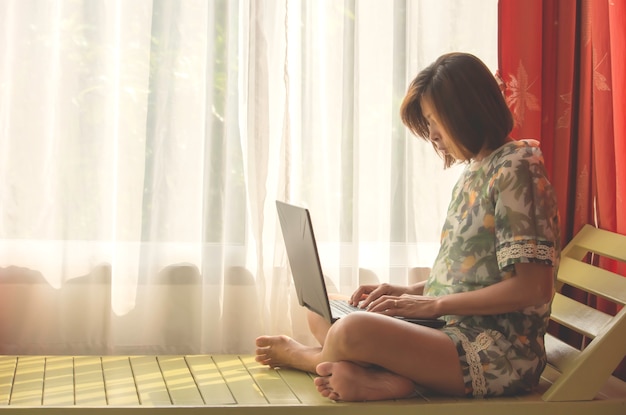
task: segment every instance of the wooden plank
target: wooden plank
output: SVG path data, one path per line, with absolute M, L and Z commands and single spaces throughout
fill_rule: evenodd
M 206 405 L 232 405 L 236 403 L 234 398 L 220 372 L 210 356 L 201 355 L 195 356 L 186 356 L 185 359 L 204 401 Z
M 214 355 L 213 359 L 225 380 L 233 395 L 238 405 L 267 405 L 267 400 L 254 380 L 241 361 L 238 356 L 230 355 Z
M 417 390 L 418 397 L 412 399 L 418 399 L 433 405 L 445 403 L 445 404 L 456 403 L 466 398 L 461 398 L 453 397 L 436 393 L 431 391 L 421 390 Z
M 15 406 L 23 405 L 28 406 L 41 406 L 42 402 L 42 398 L 45 366 L 45 357 L 41 356 L 26 356 L 22 357 L 18 357 L 10 405 Z
M 146 407 L 144 402 L 127 405 L 111 404 L 110 406 L 79 403 L 81 379 L 89 380 L 99 386 L 102 397 L 104 386 L 102 367 L 106 367 L 110 375 L 111 368 L 122 367 L 121 372 L 135 374 L 136 391 L 140 390 L 143 379 L 139 380 L 143 373 L 149 373 L 153 370 L 164 370 L 156 367 L 157 357 L 106 357 L 102 359 L 96 356 L 75 357 L 73 361 L 76 389 L 76 406 L 58 406 L 48 404 L 47 393 L 55 374 L 66 376 L 70 357 L 22 357 L 0 356 L 0 370 L 6 391 L 8 373 L 15 371 L 16 386 L 21 380 L 39 380 L 39 403 L 27 404 L 11 401 L 11 407 L 3 406 L 10 414 L 29 415 L 42 410 L 49 415 L 87 414 L 92 415 L 129 415 L 143 411 L 152 415 L 187 414 L 273 415 L 310 414 L 340 415 L 347 413 L 358 413 L 362 415 L 385 413 L 404 415 L 424 412 L 433 415 L 444 415 L 450 413 L 476 414 L 501 412 L 513 415 L 566 413 L 572 415 L 600 414 L 605 415 L 622 415 L 626 406 L 626 384 L 614 378 L 610 388 L 605 387 L 594 401 L 582 402 L 543 402 L 540 395 L 560 374 L 551 367 L 546 368 L 538 393 L 516 397 L 479 400 L 450 398 L 435 395 L 420 399 L 359 403 L 336 403 L 320 396 L 315 389 L 311 374 L 288 369 L 275 370 L 267 369 L 253 362 L 254 356 L 214 356 L 215 361 L 209 356 L 172 356 L 168 358 L 185 360 L 198 386 L 204 382 L 223 383 L 220 370 L 224 371 L 226 379 L 249 384 L 243 391 L 248 394 L 255 383 L 262 398 L 264 390 L 269 400 L 274 392 L 260 381 L 256 373 L 271 372 L 278 375 L 294 395 L 298 396 L 300 403 L 269 402 L 265 399 L 255 404 L 246 403 L 242 400 L 237 404 L 211 404 L 191 406 L 166 404 L 162 406 Z M 114 366 L 104 360 L 119 359 Z M 43 397 L 44 407 L 40 406 Z
M 190 406 L 203 405 L 204 402 L 192 375 L 183 356 L 159 356 L 158 361 L 173 404 L 178 405 Z
M 597 310 L 563 295 L 556 293 L 553 300 L 551 318 L 556 322 L 572 329 L 590 338 L 595 338 L 603 327 L 612 320 L 612 316 Z
M 626 308 L 619 311 L 611 323 L 607 325 L 597 337 L 585 347 L 577 359 L 568 363 L 567 368 L 562 371 L 562 375 L 550 390 L 544 394 L 544 399 L 551 401 L 570 401 L 591 400 L 595 398 L 599 390 L 622 360 L 626 349 Z
M 617 400 L 622 400 L 626 408 L 626 383 L 618 378 L 613 376 L 611 376 L 607 382 L 603 386 L 598 395 L 598 399 Z
M 313 405 L 309 406 L 278 405 L 272 406 L 188 407 L 157 407 L 153 408 L 131 407 L 102 407 L 76 408 L 50 407 L 33 411 L 33 408 L 23 407 L 7 408 L 10 415 L 31 415 L 38 413 L 49 415 L 132 415 L 136 414 L 163 415 L 312 415 L 378 415 L 382 414 L 405 415 L 425 414 L 432 415 L 445 415 L 456 414 L 471 415 L 494 414 L 519 415 L 624 415 L 625 402 L 616 400 L 598 400 L 583 402 L 544 402 L 538 400 L 505 399 L 464 399 L 457 402 L 432 404 L 414 401 L 338 403 L 321 407 Z
M 17 357 L 13 356 L 0 356 L 0 406 L 4 406 L 9 404 L 12 390 L 16 366 L 17 364 Z
M 298 398 L 302 404 L 311 405 L 329 405 L 334 403 L 328 399 L 322 396 L 318 393 L 314 384 L 312 376 L 308 373 L 291 369 L 276 369 L 275 371 L 284 381 Z
M 558 370 L 562 372 L 572 360 L 578 357 L 580 351 L 550 334 L 546 334 L 544 338 L 548 363 Z
M 75 404 L 89 406 L 103 406 L 107 404 L 102 363 L 101 358 L 96 356 L 75 356 L 74 361 Z
M 254 356 L 245 356 L 240 358 L 242 362 L 249 372 L 265 397 L 270 405 L 277 404 L 297 404 L 301 403 L 289 386 L 277 372 L 277 371 L 266 366 L 262 365 L 255 361 Z
M 621 304 L 626 304 L 626 279 L 622 276 L 578 260 L 566 257 L 563 257 L 559 265 L 558 280 L 565 283 L 592 293 L 611 301 Z
M 540 385 L 542 382 L 545 386 L 549 387 L 557 380 L 561 373 L 554 367 L 549 364 L 545 367 L 545 368 L 541 375 Z
M 43 406 L 63 406 L 74 405 L 74 362 L 72 356 L 52 356 L 46 358 L 46 362 L 44 378 L 43 401 Z
M 130 365 L 129 357 L 125 356 L 102 356 L 102 363 L 107 401 L 109 405 L 126 406 L 139 405 L 139 399 L 133 376 L 132 369 Z
M 139 397 L 140 402 L 142 406 L 166 406 L 172 404 L 168 390 L 162 375 L 160 367 L 155 356 L 131 356 L 130 361 Z
M 626 261 L 626 254 L 623 247 L 626 246 L 626 236 L 615 233 L 609 231 L 596 228 L 590 225 L 585 225 L 575 236 L 569 244 L 564 248 L 563 253 L 567 255 L 580 259 L 585 256 L 587 252 L 592 252 L 597 253 L 602 256 L 622 261 Z

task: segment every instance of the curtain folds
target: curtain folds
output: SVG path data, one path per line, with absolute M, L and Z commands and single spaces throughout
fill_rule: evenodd
M 334 1 L 206 0 L 5 0 L 0 7 L 0 178 L 0 354 L 198 353 L 251 352 L 256 335 L 283 332 L 309 343 L 304 310 L 297 304 L 276 219 L 275 198 L 309 206 L 313 218 L 321 259 L 331 290 L 349 293 L 362 282 L 386 281 L 402 283 L 424 276 L 419 273 L 433 261 L 450 191 L 459 169 L 444 170 L 429 144 L 409 136 L 399 120 L 398 108 L 406 87 L 417 71 L 445 52 L 462 49 L 476 54 L 496 71 L 496 0 L 490 0 L 478 10 L 469 0 L 448 0 L 436 2 L 355 0 Z
M 559 197 L 563 242 L 567 242 L 586 223 L 621 234 L 626 234 L 624 210 L 626 167 L 620 161 L 626 159 L 625 121 L 623 116 L 626 93 L 624 72 L 626 43 L 626 2 L 602 0 L 536 0 L 530 1 L 500 0 L 498 5 L 499 23 L 498 36 L 499 72 L 506 86 L 505 93 L 516 120 L 515 136 L 520 137 L 534 137 L 541 140 L 548 170 Z M 571 295 L 610 313 L 616 313 L 615 305 L 596 298 L 580 298 L 580 292 L 572 290 Z M 594 258 L 603 267 L 626 276 L 626 265 L 604 258 Z M 626 379 L 626 364 L 616 373 Z

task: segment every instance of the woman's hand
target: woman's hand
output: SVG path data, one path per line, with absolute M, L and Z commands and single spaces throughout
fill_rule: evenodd
M 550 302 L 554 293 L 553 278 L 553 270 L 551 266 L 537 263 L 515 263 L 516 275 L 492 285 L 472 291 L 455 293 L 437 297 L 421 296 L 425 284 L 421 283 L 406 287 L 387 284 L 362 286 L 351 296 L 350 303 L 356 305 L 365 297 L 360 306 L 373 312 L 393 316 L 420 318 L 437 318 L 443 315 L 493 315 L 519 311 L 531 306 L 539 306 Z
M 437 310 L 437 298 L 418 295 L 413 295 L 405 294 L 401 296 L 384 295 L 371 302 L 368 308 L 369 311 L 391 316 L 399 316 L 409 318 L 438 318 L 440 315 Z
M 409 291 L 409 287 L 394 285 L 384 283 L 379 285 L 362 285 L 353 293 L 349 301 L 350 305 L 366 308 L 374 301 L 378 299 L 382 296 L 401 296 Z

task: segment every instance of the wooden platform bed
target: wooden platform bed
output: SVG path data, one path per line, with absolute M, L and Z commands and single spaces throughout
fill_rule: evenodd
M 0 412 L 20 414 L 44 413 L 51 414 L 128 414 L 141 412 L 148 414 L 360 414 L 473 414 L 558 414 L 626 415 L 626 383 L 612 376 L 612 372 L 626 354 L 626 307 L 614 316 L 608 315 L 556 293 L 552 318 L 555 323 L 575 330 L 592 341 L 581 351 L 551 336 L 546 339 L 550 365 L 544 372 L 540 386 L 534 393 L 520 397 L 476 400 L 438 396 L 423 392 L 417 398 L 394 401 L 351 403 L 331 402 L 316 393 L 311 374 L 286 369 L 272 370 L 256 363 L 253 356 L 210 355 L 168 356 L 0 356 Z M 624 261 L 626 257 L 626 237 L 586 226 L 564 250 L 559 275 L 559 288 L 564 284 L 579 288 L 622 305 L 626 304 L 626 278 L 590 265 L 583 261 L 590 253 Z

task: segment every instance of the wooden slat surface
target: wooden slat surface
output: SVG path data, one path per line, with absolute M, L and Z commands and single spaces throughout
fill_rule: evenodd
M 63 406 L 74 405 L 74 382 L 73 357 L 69 356 L 54 356 L 46 359 L 44 379 L 43 402 L 43 406 Z
M 268 401 L 263 395 L 260 389 L 243 364 L 239 357 L 228 355 L 218 355 L 212 357 L 235 399 L 239 404 L 248 405 L 267 405 Z
M 43 384 L 45 365 L 45 357 L 39 356 L 26 356 L 18 359 L 10 401 L 10 405 L 38 406 L 42 405 Z
M 107 403 L 101 358 L 94 356 L 78 356 L 74 358 L 75 404 L 87 406 L 105 406 Z
M 612 316 L 597 310 L 565 296 L 557 292 L 553 300 L 551 318 L 560 324 L 570 328 L 590 338 L 595 338 L 603 327 L 612 320 Z
M 12 356 L 0 356 L 0 406 L 8 405 L 10 403 L 10 399 L 13 387 L 14 376 L 17 362 L 17 358 Z
M 200 406 L 205 404 L 183 356 L 166 356 L 158 358 L 159 364 L 161 368 L 165 382 L 169 391 L 174 405 L 187 405 Z
M 125 406 L 139 405 L 139 399 L 132 370 L 130 364 L 130 358 L 125 356 L 106 356 L 102 358 L 103 375 L 108 405 Z
M 580 354 L 580 351 L 550 334 L 546 334 L 545 339 L 545 343 L 547 354 L 548 363 L 560 371 L 564 370 L 567 365 Z
M 559 267 L 558 279 L 562 282 L 595 294 L 608 300 L 621 304 L 626 304 L 626 279 L 622 276 L 578 260 L 566 257 L 562 257 Z
M 468 415 L 501 412 L 512 414 L 553 414 L 563 410 L 569 415 L 595 413 L 622 415 L 626 413 L 626 383 L 614 380 L 611 387 L 592 407 L 588 401 L 579 404 L 542 402 L 541 395 L 559 373 L 555 371 L 543 381 L 538 393 L 514 398 L 504 398 L 476 401 L 429 394 L 425 392 L 419 398 L 386 402 L 356 403 L 335 403 L 320 396 L 315 389 L 312 375 L 289 369 L 273 370 L 255 363 L 253 356 L 198 355 L 187 356 L 0 356 L 0 411 L 7 410 L 13 414 L 30 414 L 43 411 L 49 415 L 82 414 L 99 415 L 105 408 L 108 414 L 129 414 L 137 409 L 155 415 L 177 414 L 183 411 L 189 414 L 305 414 L 357 414 L 364 415 L 384 413 L 405 414 L 421 413 L 442 414 L 462 412 Z
M 188 365 L 206 405 L 233 405 L 237 403 L 225 382 L 219 370 L 210 356 L 187 356 L 186 359 Z
M 563 250 L 563 254 L 567 256 L 571 255 L 579 259 L 585 256 L 587 252 L 594 252 L 606 257 L 618 260 L 624 260 L 624 247 L 626 244 L 626 236 L 601 229 L 596 228 L 588 224 L 584 226 Z
M 169 391 L 163 378 L 159 364 L 154 356 L 132 356 L 130 361 L 133 372 L 138 395 L 141 405 L 148 406 L 155 406 L 170 405 L 171 401 Z
M 275 371 L 291 389 L 298 398 L 302 404 L 311 405 L 326 405 L 330 404 L 329 400 L 322 397 L 312 385 L 313 379 L 309 374 L 303 374 L 300 372 L 293 370 L 287 370 L 284 369 Z
M 246 368 L 269 404 L 279 405 L 284 404 L 297 404 L 302 403 L 279 374 L 277 370 L 268 370 L 268 368 L 257 363 L 252 356 L 248 356 L 241 359 Z

